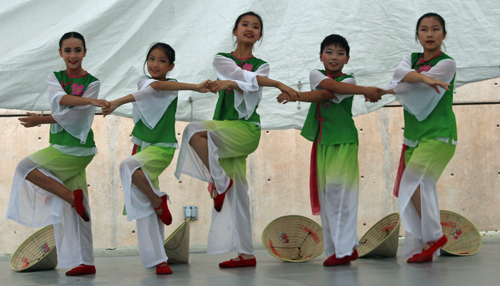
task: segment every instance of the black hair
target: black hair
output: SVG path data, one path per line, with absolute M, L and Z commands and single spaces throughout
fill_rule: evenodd
M 415 32 L 415 40 L 418 41 L 418 30 L 422 20 L 425 18 L 433 17 L 437 19 L 443 28 L 443 32 L 445 36 L 447 32 L 446 31 L 445 21 L 439 14 L 430 12 L 425 14 L 418 19 Z
M 175 52 L 173 48 L 169 45 L 165 43 L 159 42 L 152 44 L 147 54 L 146 59 L 144 63 L 143 70 L 145 74 L 144 66 L 145 66 L 152 51 L 156 49 L 159 49 L 163 51 L 167 57 L 169 62 L 169 65 L 173 64 L 175 60 Z
M 86 49 L 86 46 L 84 38 L 80 33 L 76 32 L 72 31 L 74 32 L 69 32 L 64 34 L 61 38 L 59 42 L 59 49 L 62 49 L 62 44 L 64 40 L 72 38 L 76 38 L 81 40 L 82 41 L 84 50 Z
M 239 23 L 244 16 L 248 16 L 248 15 L 257 17 L 260 22 L 260 33 L 262 37 L 263 35 L 263 30 L 264 30 L 262 18 L 259 15 L 252 11 L 250 11 L 242 14 L 236 19 L 235 24 L 233 30 L 233 31 L 237 29 Z
M 346 39 L 343 37 L 337 34 L 332 34 L 328 36 L 322 41 L 320 48 L 320 53 L 323 53 L 324 49 L 328 46 L 333 45 L 338 46 L 346 50 L 346 56 L 349 56 L 350 48 L 348 43 Z

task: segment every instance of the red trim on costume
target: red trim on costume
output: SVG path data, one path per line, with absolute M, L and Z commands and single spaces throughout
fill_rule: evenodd
M 424 62 L 428 62 L 434 59 L 442 54 L 442 51 L 440 51 L 439 54 L 438 54 L 430 59 L 425 61 L 423 59 L 423 53 L 422 55 L 416 65 L 417 65 Z
M 66 84 L 65 85 L 61 79 L 60 83 L 61 85 L 64 90 L 65 86 L 70 85 L 73 83 L 73 77 L 71 81 L 71 82 Z
M 85 74 L 81 76 L 72 76 L 68 75 L 66 69 L 65 71 L 66 75 L 71 78 L 79 78 L 84 77 L 88 75 L 88 73 L 89 72 L 85 71 Z
M 65 85 L 61 79 L 60 83 L 61 85 L 64 90 L 65 86 L 70 85 L 73 83 L 73 79 L 75 78 L 79 78 L 84 77 L 88 75 L 88 72 L 85 72 L 85 74 L 81 76 L 72 76 L 68 75 L 66 70 L 65 69 L 65 74 L 72 79 L 70 83 L 66 83 Z M 80 97 L 84 94 L 82 93 L 83 94 L 77 97 Z
M 310 165 L 310 198 L 312 211 L 313 215 L 319 215 L 321 207 L 319 201 L 318 187 L 317 176 L 318 178 L 317 171 L 317 139 L 316 139 L 313 144 L 311 152 Z
M 332 78 L 336 78 L 347 74 L 344 73 L 336 76 L 332 75 L 331 75 L 325 70 L 325 72 L 327 76 L 327 77 Z
M 399 190 L 402 176 L 405 170 L 405 157 L 404 159 L 405 152 L 408 146 L 404 144 L 403 144 L 401 153 L 399 165 L 394 187 L 393 191 L 393 195 L 397 197 L 398 197 L 399 193 Z
M 317 143 L 321 142 L 322 132 L 322 122 L 327 120 L 321 118 L 321 105 L 322 104 L 318 103 L 318 116 L 317 118 L 319 122 L 319 134 L 317 135 L 312 147 L 311 153 L 310 164 L 310 194 L 311 206 L 313 215 L 319 215 L 321 207 L 319 202 L 318 185 L 317 179 L 318 175 L 317 168 Z
M 240 58 L 234 55 L 232 51 L 230 54 L 236 58 L 242 60 L 250 59 L 254 57 L 253 54 L 251 57 L 245 58 Z
M 137 152 L 138 145 L 134 144 L 132 151 L 132 155 L 135 155 Z

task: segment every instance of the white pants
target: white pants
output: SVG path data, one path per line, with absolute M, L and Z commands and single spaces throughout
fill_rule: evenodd
M 138 244 L 140 256 L 143 267 L 147 268 L 155 266 L 168 260 L 167 256 L 164 249 L 164 224 L 156 213 L 150 201 L 143 192 L 132 184 L 132 174 L 142 166 L 141 157 L 139 152 L 137 155 L 126 159 L 120 164 L 120 173 L 124 194 L 125 206 L 127 213 L 127 220 L 131 221 L 135 219 L 137 226 Z M 146 172 L 144 173 L 151 187 L 158 196 L 164 196 L 165 194 L 153 186 Z
M 225 192 L 229 184 L 229 178 L 233 179 L 233 185 L 227 192 L 222 210 L 218 212 L 212 209 L 212 223 L 210 227 L 207 245 L 207 253 L 212 254 L 226 253 L 232 251 L 253 256 L 254 252 L 252 238 L 250 208 L 250 202 L 248 192 L 248 183 L 246 177 L 246 159 L 249 154 L 255 151 L 259 143 L 261 130 L 257 125 L 243 121 L 204 121 L 190 123 L 184 131 L 183 138 L 175 174 L 178 179 L 182 173 L 206 182 L 213 182 L 219 193 Z M 207 131 L 210 172 L 205 166 L 194 150 L 188 143 L 195 132 Z
M 16 169 L 11 190 L 11 194 L 9 202 L 9 206 L 6 217 L 26 226 L 36 228 L 45 227 L 52 224 L 54 229 L 59 268 L 72 268 L 81 264 L 94 265 L 94 259 L 91 221 L 85 222 L 69 204 L 60 198 L 38 187 L 25 179 L 28 174 L 36 168 L 45 175 L 62 184 L 64 183 L 49 171 L 41 168 L 37 168 L 37 164 L 27 157 L 20 161 Z M 89 215 L 91 217 L 90 209 L 86 192 L 84 192 L 84 204 Z M 82 189 L 86 189 L 87 185 L 86 180 L 82 180 L 74 184 L 80 184 Z

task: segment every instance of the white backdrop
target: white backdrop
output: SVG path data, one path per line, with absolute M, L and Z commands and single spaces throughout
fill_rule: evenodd
M 301 91 L 309 89 L 308 75 L 311 70 L 322 67 L 319 57 L 319 46 L 325 36 L 335 33 L 345 36 L 351 47 L 351 59 L 344 72 L 354 74 L 359 85 L 373 85 L 382 87 L 391 79 L 393 70 L 403 55 L 413 51 L 421 51 L 421 46 L 413 39 L 417 19 L 426 12 L 436 12 L 443 16 L 447 25 L 446 52 L 457 61 L 457 86 L 500 76 L 500 6 L 497 0 L 470 1 L 452 0 L 431 1 L 395 0 L 391 1 L 337 0 L 282 1 L 278 0 L 231 1 L 205 0 L 165 1 L 127 0 L 77 1 L 0 0 L 0 108 L 44 111 L 48 110 L 46 78 L 49 72 L 66 68 L 57 51 L 59 38 L 66 32 L 77 31 L 85 35 L 88 51 L 82 67 L 101 80 L 100 98 L 111 100 L 128 94 L 136 89 L 137 78 L 143 75 L 143 65 L 148 47 L 154 42 L 161 41 L 170 44 L 176 51 L 176 66 L 169 76 L 183 82 L 199 82 L 209 78 L 215 80 L 211 62 L 216 52 L 229 52 L 234 49 L 232 33 L 234 22 L 239 14 L 251 10 L 261 15 L 264 22 L 264 35 L 262 43 L 256 45 L 254 55 L 269 62 L 271 67 L 270 77 L 297 88 L 298 81 L 302 83 Z M 258 111 L 261 115 L 263 128 L 268 129 L 300 128 L 307 112 L 308 104 L 291 103 L 284 106 L 277 104 L 275 100 L 279 90 L 266 88 Z M 180 91 L 177 120 L 192 121 L 211 119 L 217 95 Z M 365 104 L 358 96 L 352 111 L 357 115 L 376 109 L 380 104 Z M 114 112 L 118 115 L 131 117 L 131 104 Z M 384 103 L 392 101 L 393 97 L 384 97 Z

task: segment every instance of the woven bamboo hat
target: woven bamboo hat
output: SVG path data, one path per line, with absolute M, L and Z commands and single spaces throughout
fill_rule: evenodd
M 51 225 L 38 231 L 24 241 L 21 245 L 15 252 L 10 262 L 10 266 L 14 271 L 23 272 L 54 269 L 57 265 L 57 254 L 53 226 Z
M 262 240 L 265 248 L 271 255 L 279 259 L 290 262 L 304 262 L 312 259 L 318 256 L 324 251 L 323 236 L 323 229 L 318 223 L 308 218 L 297 215 L 289 215 L 280 217 L 272 221 L 264 230 L 262 234 Z
M 394 213 L 385 217 L 379 221 L 365 233 L 365 235 L 360 240 L 358 249 L 358 254 L 360 258 L 379 257 L 395 257 L 398 249 L 398 240 L 401 221 L 398 213 Z
M 441 249 L 441 254 L 446 255 L 450 255 L 465 256 L 475 254 L 482 247 L 482 239 L 480 234 L 476 227 L 468 220 L 464 217 L 456 213 L 450 211 L 440 210 L 440 219 L 443 230 L 443 234 L 447 237 L 448 241 Z
M 164 243 L 164 247 L 168 260 L 168 264 L 183 263 L 189 263 L 189 251 L 190 229 L 190 224 L 189 226 L 190 219 L 188 218 L 166 239 Z

